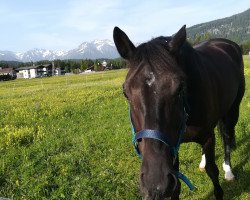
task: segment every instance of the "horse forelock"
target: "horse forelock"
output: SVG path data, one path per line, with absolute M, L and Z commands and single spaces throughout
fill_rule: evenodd
M 146 77 L 148 85 L 151 86 L 154 81 L 157 81 L 157 76 L 163 77 L 169 77 L 167 78 L 174 77 L 180 79 L 184 79 L 185 75 L 183 71 L 177 62 L 176 57 L 169 52 L 169 48 L 168 43 L 171 39 L 171 37 L 159 37 L 140 45 L 137 48 L 132 61 L 129 66 L 130 70 L 128 77 L 132 78 L 137 75 L 144 76 Z

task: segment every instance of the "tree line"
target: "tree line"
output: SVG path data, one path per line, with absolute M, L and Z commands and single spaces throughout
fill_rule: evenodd
M 46 60 L 35 62 L 28 62 L 24 63 L 9 61 L 1 61 L 0 63 L 0 67 L 2 68 L 6 68 L 11 67 L 16 69 L 17 68 L 35 65 L 39 65 L 46 64 L 53 62 L 55 67 L 55 68 L 59 68 L 65 72 L 66 73 L 79 73 L 88 69 L 90 69 L 96 71 L 110 70 L 126 68 L 126 62 L 125 60 L 121 58 L 117 58 L 117 59 L 100 59 L 93 60 L 89 59 L 63 60 L 56 60 L 52 61 Z M 104 67 L 103 63 L 104 60 L 106 61 L 105 65 Z
M 244 42 L 240 45 L 242 50 L 243 55 L 249 55 L 250 53 L 250 40 L 248 40 Z
M 53 60 L 55 68 L 60 68 L 66 72 L 67 73 L 76 73 L 76 74 L 86 70 L 89 69 L 96 71 L 110 70 L 126 68 L 126 63 L 123 59 L 119 58 L 115 59 L 100 59 L 93 60 L 89 59 L 77 60 Z M 38 64 L 44 64 L 42 60 L 41 62 L 38 62 Z M 103 62 L 103 61 L 105 60 L 106 64 L 104 67 Z

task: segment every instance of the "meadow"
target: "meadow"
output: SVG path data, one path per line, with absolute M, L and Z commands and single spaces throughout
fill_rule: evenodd
M 0 197 L 7 197 L 11 199 L 72 199 L 95 200 L 140 199 L 138 182 L 140 165 L 141 161 L 134 151 L 131 140 L 131 131 L 128 116 L 128 106 L 126 100 L 123 96 L 121 86 L 128 70 L 117 70 L 100 73 L 42 78 L 27 80 L 20 79 L 6 82 L 0 82 Z M 250 90 L 250 58 L 245 55 L 246 92 L 241 107 L 240 118 L 236 128 L 237 149 L 232 153 L 233 172 L 238 176 L 234 182 L 225 182 L 222 168 L 223 156 L 224 157 L 222 143 L 217 133 L 216 159 L 220 172 L 220 181 L 225 193 L 225 199 L 245 200 L 250 198 Z M 180 145 L 180 170 L 190 179 L 197 189 L 193 192 L 189 191 L 188 187 L 182 183 L 182 189 L 180 199 L 214 199 L 212 184 L 206 173 L 199 171 L 198 167 L 201 156 L 201 150 L 199 145 L 192 143 Z

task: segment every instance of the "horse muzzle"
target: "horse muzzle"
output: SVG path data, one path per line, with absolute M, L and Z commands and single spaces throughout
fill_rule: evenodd
M 141 173 L 141 191 L 143 195 L 145 200 L 161 200 L 171 196 L 177 191 L 180 186 L 180 184 L 178 178 L 175 174 L 176 173 L 169 173 L 163 177 L 158 177 L 158 178 L 150 176 L 151 175 L 147 176 L 146 174 Z

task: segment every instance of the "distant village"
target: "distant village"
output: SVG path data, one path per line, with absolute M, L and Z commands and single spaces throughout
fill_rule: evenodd
M 79 74 L 90 73 L 94 73 L 95 69 L 94 65 L 88 67 L 84 70 L 79 69 L 75 70 L 73 71 L 75 72 L 68 73 L 63 69 L 59 67 L 55 67 L 54 61 L 50 63 L 46 64 L 39 64 L 37 65 L 33 64 L 30 66 L 26 66 L 15 68 L 9 67 L 5 67 L 7 68 L 0 67 L 0 81 L 4 81 L 18 79 L 22 78 L 24 79 L 28 79 L 45 77 L 56 76 L 65 75 L 69 75 L 75 73 Z M 107 63 L 104 59 L 102 62 L 98 63 L 99 68 L 98 72 L 99 71 L 111 70 L 113 66 L 112 65 L 107 65 Z
M 44 77 L 58 75 L 62 75 L 62 72 L 60 68 L 55 68 L 52 61 L 52 63 L 48 64 L 36 65 L 28 66 L 17 68 L 7 67 L 9 68 L 0 68 L 0 76 L 1 80 L 12 80 L 18 78 L 22 78 L 27 79 Z

